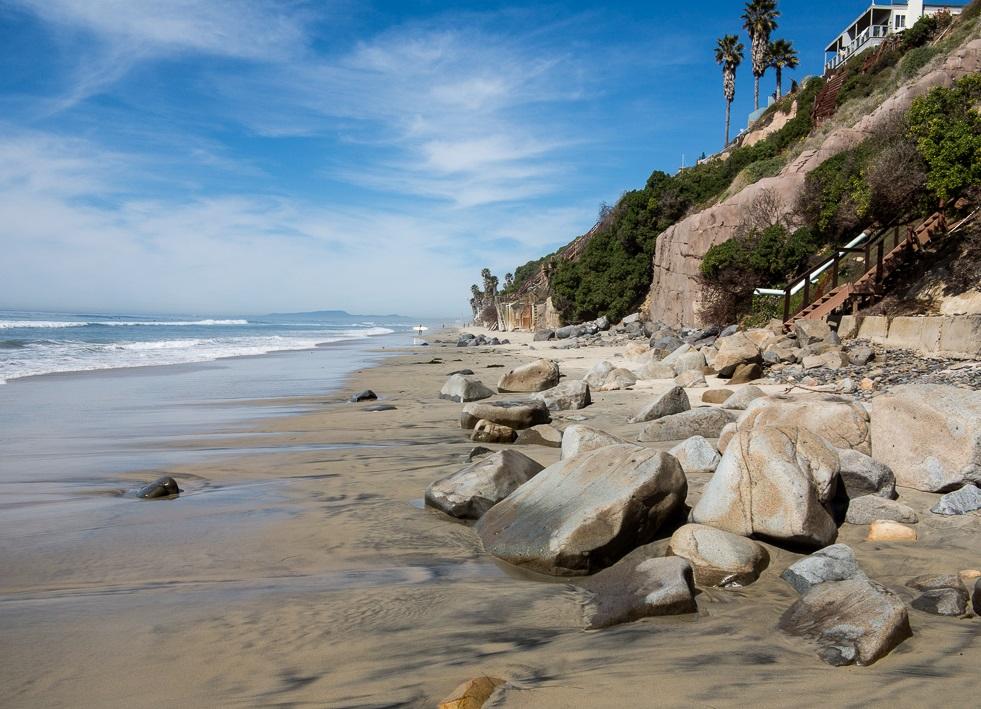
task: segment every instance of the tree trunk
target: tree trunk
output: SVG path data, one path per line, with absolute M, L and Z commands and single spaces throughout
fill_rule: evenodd
M 775 67 L 776 77 L 776 97 L 778 101 L 782 96 L 782 71 L 779 65 Z
M 754 111 L 759 110 L 759 91 L 760 77 L 755 75 L 754 76 Z
M 726 101 L 725 122 L 725 137 L 724 148 L 728 147 L 729 143 L 730 125 L 730 117 L 731 101 Z

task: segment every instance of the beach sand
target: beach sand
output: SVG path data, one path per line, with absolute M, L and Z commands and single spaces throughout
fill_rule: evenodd
M 461 405 L 437 397 L 448 372 L 468 366 L 491 387 L 506 368 L 541 355 L 559 359 L 563 374 L 576 379 L 601 358 L 617 362 L 615 347 L 563 351 L 509 332 L 514 346 L 456 349 L 453 333 L 436 333 L 431 347 L 414 348 L 351 376 L 343 390 L 291 400 L 308 412 L 266 421 L 251 435 L 229 438 L 234 454 L 168 470 L 186 491 L 175 501 L 142 501 L 118 494 L 152 478 L 148 471 L 132 471 L 73 505 L 70 516 L 58 504 L 28 508 L 15 531 L 0 539 L 0 705 L 7 707 L 130 707 L 229 706 L 432 707 L 460 682 L 482 674 L 507 679 L 499 707 L 743 706 L 777 707 L 801 705 L 910 707 L 971 703 L 978 693 L 979 620 L 940 617 L 909 610 L 914 636 L 871 667 L 830 668 L 817 657 L 815 647 L 777 632 L 777 620 L 798 596 L 778 575 L 800 555 L 768 545 L 772 563 L 757 583 L 739 590 L 704 590 L 698 596 L 698 615 L 649 619 L 600 631 L 582 631 L 577 599 L 566 580 L 534 579 L 487 557 L 471 528 L 421 505 L 426 485 L 461 468 L 472 444 L 457 424 Z M 910 601 L 906 580 L 923 573 L 951 573 L 980 566 L 978 514 L 947 518 L 928 513 L 937 496 L 901 489 L 901 499 L 920 515 L 916 544 L 865 542 L 866 526 L 844 525 L 838 539 L 851 545 L 866 572 Z M 645 383 L 635 391 L 594 392 L 592 407 L 554 416 L 558 426 L 578 420 L 629 439 L 639 426 L 625 423 L 658 383 Z M 351 392 L 370 387 L 397 410 L 372 412 L 345 400 Z M 558 460 L 558 449 L 531 446 L 519 449 L 545 465 Z M 709 475 L 691 475 L 689 505 L 696 501 Z M 203 436 L 188 447 L 220 445 L 220 437 Z

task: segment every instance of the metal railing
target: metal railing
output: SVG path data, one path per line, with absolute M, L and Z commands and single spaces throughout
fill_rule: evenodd
M 855 54 L 869 42 L 873 40 L 879 40 L 884 39 L 892 33 L 892 28 L 888 25 L 871 25 L 854 38 L 849 44 L 839 50 L 838 54 L 825 64 L 825 71 L 831 71 Z

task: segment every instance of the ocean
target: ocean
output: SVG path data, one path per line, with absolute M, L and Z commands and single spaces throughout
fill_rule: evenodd
M 224 358 L 259 355 L 283 351 L 306 350 L 332 343 L 370 338 L 393 333 L 409 333 L 414 323 L 403 318 L 367 319 L 338 312 L 232 318 L 189 316 L 154 317 L 98 314 L 77 314 L 0 311 L 0 384 L 25 377 L 44 374 L 208 362 Z

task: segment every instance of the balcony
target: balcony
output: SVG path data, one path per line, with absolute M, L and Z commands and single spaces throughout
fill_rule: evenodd
M 832 71 L 846 61 L 852 56 L 866 49 L 880 45 L 886 38 L 892 34 L 892 28 L 888 25 L 871 25 L 858 34 L 851 42 L 839 48 L 837 55 L 825 63 L 825 73 Z

